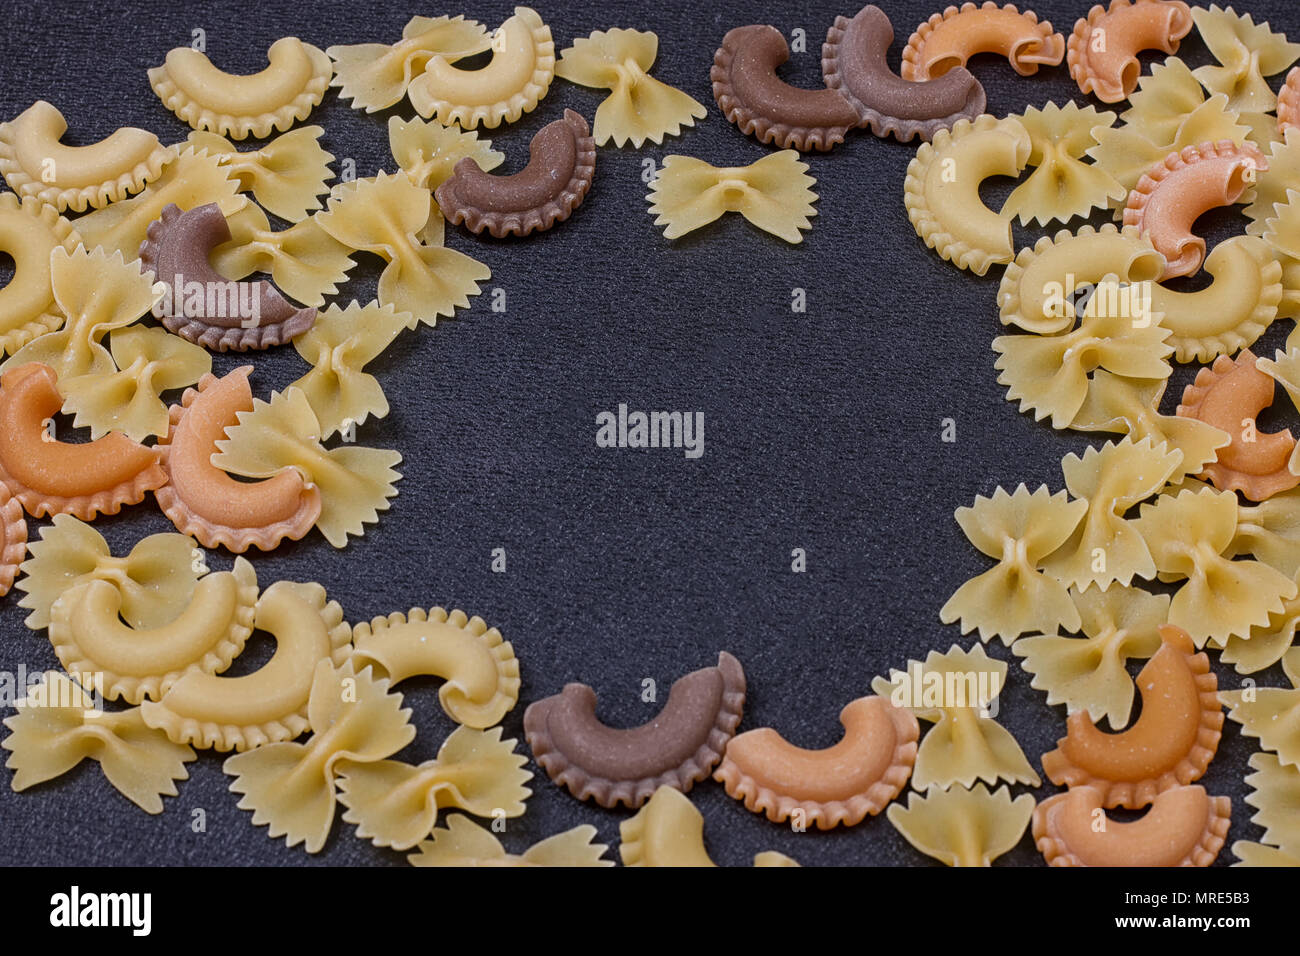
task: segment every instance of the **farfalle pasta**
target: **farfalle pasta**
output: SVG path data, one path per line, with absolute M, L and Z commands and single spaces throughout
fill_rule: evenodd
M 1041 783 L 1014 737 L 993 718 L 992 709 L 1005 681 L 1007 664 L 987 656 L 979 644 L 967 652 L 954 645 L 944 654 L 932 650 L 923 662 L 910 660 L 905 671 L 891 670 L 889 678 L 878 676 L 871 681 L 872 692 L 900 706 L 907 706 L 920 719 L 934 723 L 918 749 L 912 777 L 913 788 L 923 792 L 932 787 L 945 789 L 955 784 L 968 788 L 980 779 L 994 786 L 1000 780 L 1037 786 Z
M 1018 844 L 1028 826 L 1035 807 L 1033 795 L 1023 794 L 1012 800 L 1009 787 L 1002 786 L 991 792 L 985 784 L 979 783 L 972 788 L 952 787 L 947 789 L 932 787 L 923 795 L 912 792 L 906 806 L 896 802 L 887 809 L 887 818 L 912 846 L 921 852 L 953 867 L 985 867 Z
M 320 145 L 323 127 L 310 126 L 280 135 L 265 146 L 255 150 L 241 151 L 220 134 L 203 131 L 192 132 L 186 141 L 191 145 L 221 159 L 238 182 L 241 190 L 251 192 L 255 199 L 270 212 L 292 223 L 305 219 L 310 212 L 321 207 L 319 196 L 330 191 L 326 183 L 331 176 L 329 165 L 335 158 Z
M 1281 659 L 1282 670 L 1293 687 L 1289 689 L 1274 687 L 1255 687 L 1242 691 L 1221 691 L 1219 697 L 1229 709 L 1228 717 L 1241 725 L 1241 735 L 1259 739 L 1261 748 L 1276 754 L 1280 764 L 1292 767 L 1300 766 L 1300 719 L 1300 647 L 1291 647 Z
M 230 666 L 252 632 L 258 591 L 257 577 L 249 562 L 237 557 L 233 571 L 208 573 L 196 585 L 190 600 L 173 620 L 148 628 L 131 628 L 120 619 L 124 594 L 110 581 L 90 579 L 65 590 L 50 608 L 49 638 L 59 659 L 69 673 L 100 673 L 105 699 L 138 704 L 144 699 L 157 700 L 189 672 L 218 673 Z
M 1033 11 L 1020 12 L 1014 4 L 999 5 L 992 0 L 978 4 L 969 0 L 959 7 L 951 5 L 919 25 L 903 51 L 900 72 L 905 81 L 924 81 L 943 74 L 957 66 L 966 66 L 969 57 L 978 53 L 991 53 L 1005 57 L 1016 72 L 1023 76 L 1034 75 L 1042 65 L 1053 66 L 1060 64 L 1065 55 L 1066 45 L 1064 37 L 1054 31 L 1050 22 L 1041 21 Z
M 629 867 L 716 867 L 704 846 L 704 818 L 685 795 L 669 786 L 661 786 L 639 812 L 620 824 L 621 844 L 619 850 L 622 862 Z M 798 866 L 796 862 L 780 853 L 766 851 L 755 855 L 754 862 L 755 867 L 773 867 Z
M 138 707 L 109 713 L 97 708 L 91 695 L 63 674 L 48 670 L 22 700 L 15 702 L 16 713 L 3 721 L 10 732 L 0 745 L 11 753 L 5 765 L 14 771 L 11 787 L 18 792 L 63 775 L 87 758 L 95 760 L 111 785 L 146 813 L 161 814 L 164 796 L 177 796 L 176 782 L 189 778 L 185 764 L 196 759 L 190 747 L 175 744 L 143 723 Z
M 388 129 L 390 153 L 410 181 L 420 188 L 433 191 L 451 176 L 457 164 L 463 159 L 472 158 L 480 170 L 487 172 L 497 168 L 505 159 L 505 153 L 492 149 L 490 140 L 479 138 L 476 131 L 465 131 L 455 126 L 447 126 L 415 118 L 408 121 L 396 116 L 389 118 Z
M 909 218 L 919 237 L 943 258 L 978 275 L 984 275 L 992 264 L 1008 264 L 1014 257 L 1010 212 L 996 212 L 985 205 L 978 192 L 981 181 L 994 176 L 1015 176 L 1028 164 L 1032 149 L 1031 135 L 1020 121 L 1012 117 L 999 120 L 986 114 L 973 121 L 960 120 L 949 130 L 938 130 L 931 142 L 922 145 L 908 167 L 904 198 Z
M 1161 496 L 1155 503 L 1144 504 L 1135 523 L 1147 544 L 1159 572 L 1174 579 L 1187 579 L 1173 596 L 1168 621 L 1189 632 L 1199 647 L 1208 642 L 1221 649 L 1231 636 L 1246 636 L 1252 627 L 1268 625 L 1270 614 L 1283 610 L 1283 601 L 1297 596 L 1297 585 L 1288 577 L 1258 561 L 1233 561 L 1222 556 L 1233 540 L 1237 519 L 1237 502 L 1234 493 L 1206 489 Z
M 411 865 L 421 867 L 596 867 L 614 866 L 614 861 L 603 859 L 607 846 L 594 842 L 597 835 L 595 827 L 585 824 L 540 841 L 519 855 L 509 854 L 492 833 L 461 814 L 454 814 L 449 817 L 445 828 L 433 830 L 432 838 L 418 844 L 417 851 L 407 858 Z
M 594 120 L 594 137 L 596 145 L 604 145 L 612 139 L 615 146 L 622 147 L 628 142 L 639 149 L 647 140 L 659 144 L 666 135 L 679 136 L 683 127 L 691 127 L 706 116 L 706 108 L 686 94 L 648 75 L 658 53 L 658 37 L 652 32 L 629 29 L 594 31 L 590 36 L 576 39 L 572 46 L 562 51 L 555 68 L 556 76 L 584 86 L 611 90 L 610 94 L 597 109 Z
M 794 150 L 784 150 L 765 157 L 745 167 L 715 167 L 697 158 L 675 155 L 666 156 L 651 185 L 649 213 L 656 215 L 655 226 L 665 226 L 664 235 L 671 240 L 698 229 L 731 211 L 737 212 L 754 225 L 793 244 L 803 241 L 801 231 L 811 229 L 811 218 L 818 214 L 813 204 L 818 198 L 812 187 L 817 181 L 806 173 L 809 168 Z
M 458 124 L 465 129 L 473 129 L 480 125 L 490 128 L 517 121 L 523 114 L 533 111 L 549 89 L 557 68 L 551 30 L 534 10 L 520 5 L 494 34 L 491 45 L 493 55 L 490 63 L 478 70 L 464 70 L 457 67 L 445 56 L 436 54 L 426 62 L 423 72 L 413 78 L 407 89 L 407 95 L 418 113 L 446 125 Z
M 140 191 L 146 183 L 159 178 L 164 167 L 176 158 L 176 150 L 162 146 L 155 134 L 131 127 L 122 127 L 97 143 L 73 147 L 58 142 L 67 130 L 67 121 L 56 107 L 42 99 L 14 119 L 0 125 L 0 174 L 19 197 L 32 197 L 61 213 L 69 209 L 78 212 L 101 207 Z
M 363 535 L 365 523 L 375 523 L 397 493 L 394 483 L 402 476 L 392 469 L 401 462 L 401 455 L 395 451 L 346 445 L 327 450 L 321 443 L 321 428 L 304 392 L 292 387 L 272 395 L 269 403 L 255 398 L 252 411 L 237 411 L 238 424 L 227 427 L 225 439 L 218 439 L 211 461 L 216 468 L 249 478 L 270 479 L 290 468 L 296 468 L 310 484 L 319 488 L 321 508 L 315 525 L 335 548 L 345 547 L 349 536 Z
M 1270 496 L 1266 501 L 1255 503 L 1239 502 L 1237 529 L 1230 547 L 1231 555 L 1250 554 L 1285 574 L 1293 575 L 1300 571 L 1300 488 Z
M 1250 221 L 1245 230 L 1249 235 L 1264 237 L 1270 230 L 1270 220 L 1286 215 L 1285 210 L 1279 212 L 1276 208 L 1279 204 L 1285 207 L 1290 203 L 1289 191 L 1300 182 L 1300 136 L 1287 134 L 1284 139 L 1271 145 L 1268 154 L 1268 169 L 1257 171 L 1253 192 L 1254 201 L 1243 211 Z
M 1222 93 L 1228 96 L 1228 108 L 1241 112 L 1267 113 L 1275 109 L 1278 100 L 1264 77 L 1282 72 L 1300 57 L 1300 44 L 1286 42 L 1286 35 L 1273 32 L 1267 23 L 1256 25 L 1249 14 L 1237 15 L 1230 6 L 1225 10 L 1213 3 L 1209 8 L 1197 7 L 1192 10 L 1192 17 L 1201 36 L 1219 64 L 1200 67 L 1194 72 L 1198 80 L 1213 93 Z
M 1068 41 L 1067 60 L 1071 76 L 1084 94 L 1092 93 L 1104 102 L 1115 103 L 1124 100 L 1136 87 L 1142 69 L 1136 54 L 1143 50 L 1157 49 L 1167 54 L 1177 53 L 1181 39 L 1191 31 L 1193 20 L 1187 4 L 1178 0 L 1112 0 L 1108 7 L 1093 5 L 1087 17 L 1078 21 Z
M 490 277 L 491 270 L 469 256 L 446 247 L 424 245 L 419 236 L 430 219 L 432 196 L 401 172 L 391 175 L 381 172 L 374 179 L 358 181 L 336 190 L 328 201 L 328 209 L 314 218 L 328 234 L 349 248 L 374 253 L 389 262 L 378 280 L 378 301 L 381 306 L 390 305 L 428 325 L 434 325 L 438 316 L 451 316 L 457 308 L 468 308 L 470 295 L 480 294 L 479 283 Z
M 1300 767 L 1283 763 L 1275 755 L 1259 752 L 1250 756 L 1249 767 L 1256 772 L 1245 776 L 1245 783 L 1252 788 L 1252 793 L 1245 797 L 1245 802 L 1257 811 L 1250 821 L 1265 830 L 1260 841 L 1277 848 L 1284 854 L 1300 858 L 1300 802 Z M 1233 847 L 1233 852 L 1240 856 L 1238 844 Z
M 55 515 L 52 525 L 42 528 L 40 538 L 29 545 L 30 557 L 21 564 L 22 575 L 16 587 L 24 594 L 18 604 L 29 611 L 25 624 L 33 630 L 49 627 L 51 607 L 60 596 L 78 585 L 94 580 L 108 582 L 120 592 L 119 615 L 133 628 L 147 629 L 162 626 L 175 619 L 191 602 L 199 575 L 205 571 L 201 554 L 187 535 L 171 533 L 150 535 L 137 543 L 126 556 L 113 557 L 106 541 L 93 527 L 69 515 Z
M 982 641 L 998 637 L 1010 645 L 1022 633 L 1054 630 L 1062 625 L 1071 631 L 1078 628 L 1080 620 L 1064 584 L 1038 570 L 1044 560 L 1070 538 L 1088 510 L 1086 501 L 1069 501 L 1064 491 L 1053 495 L 1042 485 L 1031 494 L 1022 483 L 1012 495 L 999 486 L 991 497 L 978 496 L 973 506 L 956 509 L 955 517 L 968 539 L 983 553 L 1000 561 L 995 567 L 964 583 L 948 600 L 939 613 L 943 623 L 960 622 L 963 635 L 978 628 Z
M 20 199 L 11 193 L 2 193 L 0 197 L 0 252 L 13 259 L 13 272 L 9 282 L 0 289 L 0 354 L 12 354 L 35 338 L 58 329 L 66 318 L 54 296 L 51 271 L 51 255 L 56 247 L 72 254 L 82 240 L 70 223 L 58 214 L 54 207 L 42 203 L 34 197 Z
M 272 44 L 267 53 L 268 67 L 251 75 L 234 75 L 218 69 L 203 52 L 187 47 L 172 48 L 162 65 L 148 70 L 150 84 L 164 105 L 195 130 L 207 130 L 239 140 L 252 136 L 266 138 L 275 130 L 285 131 L 296 122 L 306 118 L 323 97 L 333 75 L 333 64 L 323 51 L 295 37 L 283 37 Z
M 1030 107 L 1016 117 L 1028 132 L 1032 146 L 1027 165 L 1035 169 L 1009 196 L 1002 210 L 1003 214 L 1017 216 L 1022 225 L 1034 222 L 1044 225 L 1053 221 L 1066 222 L 1125 198 L 1126 190 L 1104 167 L 1083 162 L 1083 158 L 1096 142 L 1096 129 L 1110 129 L 1115 120 L 1115 113 L 1097 111 L 1094 107 L 1081 108 L 1071 101 L 1064 108 L 1050 102 L 1042 109 Z
M 1294 644 L 1297 630 L 1300 625 L 1300 597 L 1284 600 L 1282 610 L 1270 613 L 1268 625 L 1252 627 L 1247 635 L 1230 637 L 1222 649 L 1219 659 L 1226 664 L 1231 664 L 1238 673 L 1247 674 L 1256 673 L 1278 663 Z M 1300 569 L 1291 572 L 1292 578 L 1300 588 Z M 1234 552 L 1239 546 L 1235 538 L 1229 550 Z

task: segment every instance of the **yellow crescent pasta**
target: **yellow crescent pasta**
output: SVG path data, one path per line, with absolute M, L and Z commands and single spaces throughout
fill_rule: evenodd
M 1192 17 L 1203 40 L 1219 64 L 1203 66 L 1194 71 L 1198 80 L 1210 91 L 1227 95 L 1229 108 L 1239 112 L 1268 113 L 1277 107 L 1277 98 L 1264 78 L 1284 71 L 1300 57 L 1300 44 L 1287 42 L 1285 34 L 1274 33 L 1267 23 L 1256 25 L 1249 14 L 1237 15 L 1229 6 L 1226 10 L 1213 3 L 1209 8 L 1197 7 L 1192 10 Z
M 607 846 L 594 842 L 597 832 L 594 826 L 584 824 L 538 842 L 520 855 L 508 854 L 500 842 L 492 833 L 460 813 L 449 816 L 445 829 L 433 829 L 432 838 L 421 842 L 414 853 L 407 858 L 410 864 L 419 867 L 596 867 L 614 866 L 614 861 L 603 859 Z
M 8 593 L 14 583 L 28 548 L 27 526 L 21 502 L 10 493 L 7 487 L 0 485 L 0 598 Z
M 887 809 L 887 818 L 912 846 L 921 852 L 953 867 L 986 867 L 1018 844 L 1028 826 L 1035 807 L 1033 795 L 1023 794 L 1013 800 L 1006 785 L 991 792 L 985 784 L 979 783 L 972 788 L 954 787 L 946 789 L 932 787 L 924 794 L 910 793 L 906 807 L 897 802 Z
M 333 66 L 326 53 L 294 36 L 278 39 L 268 50 L 268 67 L 252 75 L 234 75 L 218 69 L 203 52 L 187 47 L 172 48 L 162 65 L 148 70 L 150 84 L 164 105 L 195 130 L 208 130 L 240 141 L 251 135 L 265 139 L 275 130 L 286 130 L 296 122 L 306 118 L 323 97 L 333 75 Z
M 1083 162 L 1083 157 L 1096 142 L 1096 131 L 1110 128 L 1115 120 L 1115 113 L 1098 111 L 1092 106 L 1082 109 L 1071 101 L 1063 108 L 1051 102 L 1041 109 L 1031 107 L 1016 117 L 1028 132 L 1032 145 L 1028 163 L 1035 171 L 1008 196 L 1002 214 L 1017 216 L 1022 225 L 1034 222 L 1044 225 L 1052 221 L 1066 222 L 1125 198 L 1127 191 L 1104 167 Z
M 13 273 L 9 282 L 0 289 L 0 353 L 13 354 L 33 339 L 59 328 L 66 318 L 54 296 L 51 271 L 51 253 L 58 247 L 71 254 L 82 240 L 70 223 L 49 206 L 32 197 L 18 198 L 9 192 L 0 195 L 0 251 L 13 259 Z
M 192 132 L 186 140 L 189 144 L 221 159 L 238 182 L 241 190 L 251 192 L 255 199 L 270 212 L 292 223 L 300 222 L 321 205 L 319 196 L 329 191 L 326 181 L 332 176 L 328 165 L 335 159 L 319 143 L 323 127 L 309 126 L 283 134 L 261 148 L 242 152 L 220 134 L 203 131 Z

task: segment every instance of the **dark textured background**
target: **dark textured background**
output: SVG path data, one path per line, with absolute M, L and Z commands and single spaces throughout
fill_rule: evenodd
M 806 31 L 810 43 L 785 74 L 795 84 L 818 85 L 821 37 L 843 3 L 621 2 L 540 5 L 559 50 L 596 29 L 623 26 L 657 31 L 661 49 L 653 73 L 709 106 L 708 119 L 661 146 L 600 150 L 593 193 L 568 223 L 523 241 L 490 241 L 449 228 L 448 243 L 487 262 L 509 310 L 495 315 L 486 294 L 452 320 L 402 336 L 374 366 L 394 412 L 358 430 L 359 443 L 400 449 L 404 479 L 390 512 L 341 552 L 316 535 L 254 559 L 263 585 L 280 578 L 321 581 L 353 622 L 416 605 L 460 607 L 502 629 L 523 663 L 522 699 L 504 727 L 521 740 L 523 707 L 577 679 L 598 688 L 604 720 L 629 727 L 653 716 L 638 694 L 646 676 L 661 688 L 727 649 L 743 661 L 751 687 L 742 729 L 771 725 L 802 746 L 825 747 L 839 738 L 838 710 L 868 689 L 870 678 L 932 649 L 976 641 L 938 623 L 938 609 L 959 583 L 990 566 L 962 537 L 951 512 L 1000 485 L 1061 483 L 1059 458 L 1087 447 L 1088 435 L 1055 433 L 1006 402 L 993 370 L 997 275 L 979 279 L 940 260 L 914 236 L 901 201 L 904 171 L 916 148 L 858 133 L 831 154 L 809 156 L 820 212 L 801 246 L 789 246 L 733 216 L 669 244 L 648 215 L 642 163 L 680 152 L 720 164 L 747 164 L 769 152 L 721 118 L 707 82 L 712 55 L 726 29 L 757 21 Z M 444 13 L 438 5 L 294 2 L 128 3 L 6 2 L 0 36 L 0 117 L 12 117 L 40 97 L 55 103 L 70 121 L 69 143 L 91 143 L 124 124 L 154 129 L 168 142 L 189 132 L 152 94 L 145 72 L 202 26 L 213 62 L 234 73 L 259 70 L 274 39 L 293 33 L 317 45 L 396 39 L 411 13 Z M 217 754 L 202 754 L 161 817 L 148 817 L 114 791 L 93 763 L 19 795 L 0 771 L 0 861 L 18 864 L 401 864 L 403 855 L 374 848 L 339 821 L 322 854 L 284 848 L 238 808 Z M 747 811 L 710 780 L 692 791 L 715 860 L 738 866 L 771 847 L 809 864 L 929 864 L 881 817 L 846 830 L 797 834 Z M 595 447 L 595 415 L 625 402 L 634 409 L 704 410 L 706 454 L 696 461 L 669 450 L 606 450 Z M 331 90 L 313 116 L 334 156 L 355 158 L 358 177 L 395 167 L 387 148 L 387 116 L 414 113 L 406 102 L 380 115 L 354 111 Z M 525 815 L 502 838 L 512 853 L 576 823 L 594 823 L 615 857 L 622 812 L 580 803 L 539 775 Z M 1013 663 L 1000 714 L 1034 764 L 1064 730 L 1064 708 L 1050 708 L 1000 643 L 988 652 Z M 1005 62 L 985 55 L 974 63 L 997 115 L 1078 95 L 1064 67 L 1020 79 Z M 591 117 L 604 94 L 557 80 L 539 108 L 515 125 L 485 132 L 516 170 L 534 133 L 569 106 Z M 1241 780 L 1253 745 L 1230 723 L 1204 785 L 1235 800 L 1231 839 L 1257 839 Z M 24 629 L 17 591 L 0 601 L 0 670 L 58 666 L 45 635 Z M 429 760 L 451 728 L 429 679 L 402 687 L 420 733 L 401 758 Z M 120 554 L 148 533 L 173 530 L 151 500 L 95 524 Z M 285 387 L 307 369 L 291 347 L 254 355 L 256 394 Z M 900 45 L 939 0 L 887 0 Z M 1255 17 L 1300 35 L 1300 12 L 1287 0 L 1250 0 Z M 341 301 L 373 299 L 379 261 L 364 255 Z M 1044 0 L 1033 8 L 1067 34 L 1087 4 Z M 1236 209 L 1204 217 L 1213 242 L 1242 230 L 1245 220 Z M 492 27 L 509 14 L 511 4 L 492 0 L 462 11 Z M 274 642 L 258 637 L 236 667 L 243 672 L 268 656 Z M 1001 863 L 1042 864 L 1028 836 Z M 1196 65 L 1209 57 L 1194 33 L 1182 53 Z M 508 574 L 490 573 L 490 551 L 507 548 Z M 807 289 L 808 313 L 791 314 L 791 289 Z M 807 549 L 808 573 L 791 573 L 791 548 Z M 940 420 L 957 419 L 957 443 L 940 443 Z M 1259 347 L 1269 353 L 1291 326 L 1280 322 Z M 206 810 L 207 833 L 191 833 L 192 809 Z M 249 357 L 215 356 L 218 375 Z M 1178 369 L 1169 404 L 1193 370 Z M 215 570 L 230 567 L 225 553 L 209 556 Z M 1018 246 L 1041 234 L 1018 229 Z M 1283 683 L 1275 668 L 1260 683 Z

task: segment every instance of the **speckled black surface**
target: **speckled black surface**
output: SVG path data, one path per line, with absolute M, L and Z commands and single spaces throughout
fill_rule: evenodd
M 861 134 L 811 162 L 820 213 L 802 245 L 792 248 L 733 216 L 669 244 L 647 214 L 643 165 L 680 152 L 721 164 L 746 164 L 769 152 L 721 118 L 707 82 L 712 54 L 726 29 L 753 21 L 806 30 L 809 52 L 794 55 L 788 77 L 806 86 L 818 83 L 821 38 L 844 3 L 616 2 L 540 5 L 560 49 L 595 29 L 626 25 L 659 33 L 657 75 L 709 106 L 708 119 L 659 147 L 600 150 L 593 193 L 568 223 L 524 241 L 487 241 L 450 228 L 448 243 L 487 262 L 508 309 L 494 314 L 486 294 L 455 318 L 404 336 L 374 365 L 394 412 L 358 431 L 359 442 L 401 450 L 404 477 L 390 513 L 342 552 L 315 535 L 255 560 L 263 584 L 282 578 L 321 581 L 353 622 L 415 605 L 460 607 L 502 629 L 523 663 L 522 700 L 504 727 L 519 738 L 524 705 L 579 679 L 598 688 L 603 719 L 628 727 L 653 715 L 639 694 L 645 677 L 663 687 L 727 649 L 743 661 L 751 687 L 743 727 L 772 726 L 805 747 L 827 746 L 839 737 L 838 711 L 878 674 L 932 649 L 976 641 L 938 623 L 938 609 L 960 583 L 989 565 L 962 537 L 951 512 L 1001 484 L 1061 485 L 1059 458 L 1088 445 L 1087 435 L 1056 433 L 1007 404 L 993 370 L 997 273 L 980 280 L 940 260 L 915 237 L 902 206 L 902 180 L 915 148 Z M 103 4 L 6 2 L 0 32 L 0 116 L 10 117 L 44 97 L 68 116 L 72 143 L 91 143 L 122 125 L 142 125 L 173 141 L 189 132 L 151 93 L 145 71 L 202 26 L 213 62 L 235 73 L 259 70 L 272 40 L 292 33 L 318 45 L 396 39 L 410 14 L 445 12 L 415 4 L 213 2 L 162 4 L 133 0 Z M 19 795 L 0 770 L 0 862 L 15 864 L 401 864 L 402 855 L 374 848 L 340 822 L 318 856 L 269 839 L 236 804 L 217 755 L 203 754 L 161 816 L 149 818 L 112 790 L 94 763 Z M 710 781 L 693 791 L 715 860 L 738 866 L 771 847 L 809 864 L 929 865 L 882 817 L 838 832 L 798 834 L 751 814 Z M 697 461 L 668 450 L 605 450 L 595 446 L 595 416 L 622 403 L 641 409 L 703 410 L 707 452 Z M 331 90 L 314 116 L 333 155 L 354 158 L 358 177 L 393 168 L 385 134 L 388 115 L 413 115 L 408 104 L 373 116 L 354 111 Z M 578 823 L 594 823 L 614 856 L 623 813 L 579 803 L 538 774 L 527 814 L 502 837 L 510 851 Z M 988 651 L 1012 664 L 999 715 L 1034 763 L 1064 730 L 1064 708 L 1049 708 L 1004 647 Z M 1063 67 L 1021 79 L 1003 61 L 981 56 L 974 64 L 997 115 L 1078 95 Z M 557 81 L 540 107 L 517 124 L 485 133 L 517 169 L 533 133 L 571 106 L 590 118 L 604 94 Z M 1241 777 L 1254 746 L 1231 722 L 1204 785 L 1234 798 L 1232 839 L 1255 838 Z M 15 592 L 0 601 L 0 671 L 57 665 L 45 635 L 25 629 Z M 403 759 L 429 760 L 450 728 L 431 680 L 404 686 L 419 732 Z M 96 524 L 118 552 L 170 525 L 151 500 Z M 306 369 L 291 347 L 254 356 L 256 393 L 285 387 Z M 940 0 L 886 0 L 900 43 Z M 1238 6 L 1300 35 L 1300 12 L 1286 0 L 1252 0 Z M 343 300 L 373 298 L 379 261 L 363 255 Z M 1032 7 L 1066 33 L 1088 4 L 1043 0 Z M 1241 231 L 1246 220 L 1235 210 L 1206 216 L 1212 242 Z M 511 3 L 490 0 L 462 11 L 490 25 L 508 16 Z M 1002 863 L 1042 865 L 1028 836 Z M 239 668 L 250 669 L 271 651 L 269 638 L 254 643 Z M 1291 326 L 1280 322 L 1258 347 L 1270 353 Z M 491 550 L 506 548 L 508 573 L 491 573 Z M 791 573 L 791 549 L 807 549 L 807 573 Z M 942 418 L 957 420 L 957 443 L 940 442 Z M 1194 35 L 1183 52 L 1198 65 L 1208 54 Z M 1170 404 L 1194 370 L 1181 368 L 1168 391 Z M 790 312 L 794 288 L 806 289 L 807 313 Z M 248 358 L 216 356 L 219 374 Z M 206 811 L 206 833 L 191 832 L 197 808 Z M 212 554 L 211 566 L 229 568 L 230 555 Z M 1283 683 L 1275 668 L 1260 683 Z M 1041 233 L 1018 231 L 1021 246 Z

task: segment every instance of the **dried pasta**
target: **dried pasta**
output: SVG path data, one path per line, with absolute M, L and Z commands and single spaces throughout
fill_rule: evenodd
M 916 82 L 929 80 L 959 66 L 966 66 L 969 57 L 978 53 L 991 53 L 1005 57 L 1016 72 L 1023 76 L 1035 75 L 1041 65 L 1056 66 L 1064 59 L 1066 48 L 1065 37 L 1053 31 L 1050 21 L 1041 21 L 1033 11 L 1020 12 L 1014 4 L 999 5 L 992 0 L 977 4 L 968 0 L 959 7 L 951 5 L 919 25 L 903 51 L 900 72 L 904 80 Z
M 1035 171 L 1011 193 L 1002 210 L 1003 215 L 1016 215 L 1022 225 L 1034 222 L 1045 225 L 1053 221 L 1066 222 L 1074 218 L 1089 215 L 1094 208 L 1104 209 L 1127 196 L 1127 191 L 1103 166 L 1082 162 L 1086 153 L 1096 142 L 1096 129 L 1109 129 L 1115 121 L 1115 113 L 1097 111 L 1094 107 L 1080 108 L 1072 101 L 1063 108 L 1050 101 L 1043 109 L 1031 107 L 1016 116 L 1029 134 L 1032 145 L 1028 163 Z
M 1292 685 L 1290 689 L 1271 687 L 1252 688 L 1248 691 L 1221 691 L 1220 698 L 1229 709 L 1228 717 L 1241 725 L 1241 735 L 1258 739 L 1263 749 L 1275 753 L 1280 764 L 1290 767 L 1300 766 L 1300 665 L 1300 647 L 1291 647 L 1281 659 L 1283 672 Z
M 216 133 L 201 131 L 192 132 L 187 139 L 189 144 L 219 158 L 229 167 L 241 190 L 251 192 L 258 203 L 277 216 L 292 223 L 300 222 L 312 211 L 321 207 L 319 196 L 330 191 L 326 183 L 331 176 L 329 165 L 335 158 L 320 145 L 323 127 L 309 126 L 279 136 L 259 149 L 241 152 L 228 140 Z
M 70 223 L 49 206 L 32 197 L 20 199 L 9 192 L 0 195 L 0 251 L 13 259 L 13 272 L 9 282 L 0 289 L 0 354 L 12 354 L 37 337 L 56 330 L 66 319 L 54 296 L 51 269 L 51 255 L 55 248 L 61 248 L 70 255 L 82 241 Z
M 1273 32 L 1267 23 L 1256 25 L 1249 14 L 1237 15 L 1229 6 L 1226 10 L 1213 3 L 1209 8 L 1197 7 L 1191 12 L 1197 29 L 1218 64 L 1203 66 L 1194 71 L 1197 78 L 1211 93 L 1224 93 L 1228 98 L 1228 108 L 1240 112 L 1272 112 L 1277 104 L 1277 98 L 1264 78 L 1285 70 L 1300 57 L 1300 44 L 1286 42 L 1286 35 Z
M 1030 822 L 1036 804 L 1032 794 L 1023 794 L 1012 800 L 1009 787 L 1002 786 L 991 792 L 985 784 L 979 783 L 972 788 L 932 788 L 923 795 L 914 792 L 910 794 L 907 805 L 893 804 L 887 810 L 887 818 L 912 846 L 921 852 L 953 867 L 986 867 L 1018 844 Z
M 666 785 L 658 788 L 648 802 L 633 816 L 620 824 L 621 844 L 619 850 L 624 865 L 630 867 L 716 867 L 705 848 L 703 833 L 704 819 L 688 798 L 678 790 Z M 798 866 L 796 862 L 779 853 L 769 851 L 756 854 L 753 862 L 756 867 Z
M 538 842 L 520 855 L 508 854 L 494 835 L 461 814 L 454 814 L 448 818 L 446 829 L 433 829 L 432 838 L 418 844 L 417 852 L 408 856 L 408 862 L 417 867 L 612 867 L 614 861 L 603 859 L 607 846 L 594 842 L 597 832 L 594 826 L 584 824 Z
M 6 595 L 13 585 L 28 548 L 27 526 L 21 503 L 17 498 L 13 497 L 6 487 L 0 484 L 0 597 Z
M 1269 231 L 1270 220 L 1283 214 L 1276 209 L 1277 205 L 1287 206 L 1290 201 L 1289 192 L 1300 180 L 1300 134 L 1294 135 L 1287 133 L 1282 141 L 1273 144 L 1268 155 L 1268 168 L 1257 172 L 1253 190 L 1254 201 L 1244 209 L 1244 213 L 1250 221 L 1245 230 L 1249 235 L 1264 237 Z
M 1084 94 L 1092 93 L 1104 102 L 1115 103 L 1124 100 L 1136 87 L 1142 69 L 1136 54 L 1143 50 L 1157 49 L 1167 54 L 1177 53 L 1181 40 L 1192 30 L 1193 22 L 1189 7 L 1180 0 L 1112 0 L 1108 7 L 1094 5 L 1086 18 L 1079 19 L 1068 41 L 1067 60 L 1071 76 Z

